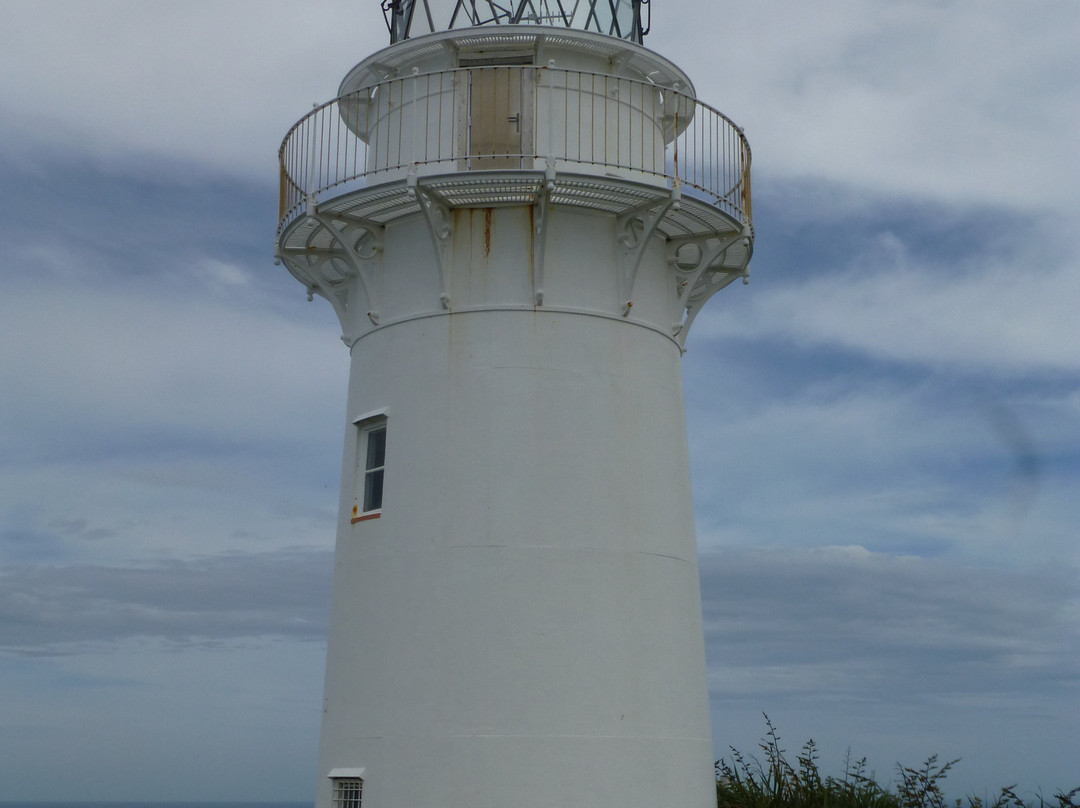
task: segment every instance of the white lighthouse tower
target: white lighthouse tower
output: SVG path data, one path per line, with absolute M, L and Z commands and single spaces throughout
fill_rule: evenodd
M 690 324 L 709 296 L 746 273 L 752 247 L 748 146 L 729 119 L 695 98 L 693 83 L 676 65 L 641 45 L 649 24 L 647 0 L 384 0 L 391 44 L 347 73 L 337 98 L 302 117 L 283 141 L 277 256 L 311 294 L 328 298 L 339 316 L 351 363 L 316 806 L 333 808 L 712 808 L 716 801 L 680 363 Z

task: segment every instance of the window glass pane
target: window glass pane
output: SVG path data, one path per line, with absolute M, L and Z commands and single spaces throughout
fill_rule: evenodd
M 360 521 L 360 514 L 370 514 L 381 510 L 382 504 L 384 467 L 386 458 L 386 442 L 387 422 L 383 415 L 356 422 L 357 430 L 357 451 L 354 484 L 356 488 L 353 512 L 353 521 Z
M 383 467 L 385 464 L 385 449 L 386 427 L 369 430 L 367 434 L 367 440 L 366 469 L 370 470 Z
M 600 32 L 625 38 L 631 38 L 634 33 L 633 27 L 634 11 L 633 3 L 629 0 L 591 0 L 590 4 L 593 15 L 591 27 L 597 28 Z
M 365 479 L 364 502 L 363 509 L 365 512 L 377 510 L 381 509 L 382 505 L 383 479 L 384 471 L 381 469 L 366 472 Z
M 616 18 L 618 26 L 618 35 L 624 38 L 630 38 L 634 32 L 633 28 L 634 10 L 630 0 L 619 0 L 616 4 Z

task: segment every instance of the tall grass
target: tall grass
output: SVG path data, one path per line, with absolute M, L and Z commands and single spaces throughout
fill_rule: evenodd
M 897 764 L 897 782 L 891 790 L 877 783 L 873 772 L 868 773 L 866 759 L 852 760 L 849 752 L 842 777 L 822 776 L 818 765 L 819 753 L 813 740 L 806 742 L 794 762 L 789 761 L 776 729 L 766 714 L 765 719 L 767 732 L 759 744 L 764 759 L 744 754 L 732 747 L 730 759 L 716 761 L 716 781 L 718 808 L 1080 808 L 1080 786 L 1068 792 L 1057 792 L 1049 801 L 1040 795 L 1026 802 L 1015 793 L 1015 785 L 1001 788 L 999 795 L 992 801 L 972 796 L 949 803 L 942 792 L 942 783 L 958 759 L 940 763 L 937 755 L 930 756 L 920 767 L 910 768 Z

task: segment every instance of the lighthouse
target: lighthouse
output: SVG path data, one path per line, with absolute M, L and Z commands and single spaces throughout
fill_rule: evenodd
M 351 359 L 316 798 L 316 808 L 710 808 L 715 805 L 712 747 L 680 361 L 694 317 L 713 294 L 747 274 L 753 245 L 748 146 L 740 128 L 697 97 L 689 75 L 642 43 L 651 23 L 648 0 L 384 0 L 389 44 L 348 71 L 335 98 L 309 112 L 288 131 L 280 150 L 280 206 L 275 255 L 306 289 L 334 306 Z

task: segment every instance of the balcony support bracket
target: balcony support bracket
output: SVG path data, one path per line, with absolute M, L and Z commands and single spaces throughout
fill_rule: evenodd
M 724 264 L 729 248 L 753 238 L 746 226 L 739 232 L 719 237 L 707 236 L 673 239 L 668 242 L 668 261 L 674 272 L 677 284 L 678 310 L 682 316 L 682 320 L 673 324 L 672 333 L 685 353 L 685 341 L 691 325 L 706 301 L 713 295 L 740 277 L 747 279 L 749 272 L 747 265 L 728 266 Z M 689 243 L 696 247 L 698 255 L 696 262 L 688 265 L 679 261 L 679 250 Z
M 445 310 L 450 310 L 451 304 L 449 292 L 450 284 L 453 230 L 453 214 L 450 208 L 422 185 L 415 173 L 410 173 L 407 179 L 408 187 L 412 189 L 423 213 L 434 247 L 440 285 L 440 303 Z
M 629 315 L 633 305 L 633 291 L 636 278 L 645 250 L 667 212 L 677 200 L 678 192 L 676 191 L 669 195 L 649 201 L 625 211 L 616 218 L 616 237 L 621 252 L 619 285 L 624 317 Z
M 537 194 L 533 205 L 532 218 L 533 231 L 532 236 L 532 268 L 534 291 L 534 304 L 537 308 L 543 305 L 544 292 L 543 288 L 545 261 L 545 251 L 551 195 L 555 187 L 556 176 L 554 166 L 554 160 L 550 160 L 546 169 L 544 182 Z
M 380 223 L 339 213 L 329 214 L 316 213 L 315 217 L 332 236 L 340 247 L 340 251 L 352 272 L 352 276 L 361 284 L 368 303 L 367 318 L 377 326 L 379 319 L 379 302 L 374 278 L 370 269 L 373 261 L 382 254 L 385 244 L 385 226 Z M 356 338 L 343 318 L 343 341 L 351 347 Z M 346 296 L 345 305 L 347 311 L 350 298 Z M 355 298 L 355 292 L 350 297 Z
M 324 231 L 330 238 L 332 247 L 279 248 L 279 257 L 304 284 L 310 301 L 316 293 L 327 299 L 333 307 L 342 327 L 342 340 L 350 347 L 356 339 L 352 310 L 361 287 L 369 307 L 367 315 L 374 323 L 378 321 L 378 305 L 371 265 L 373 260 L 383 251 L 385 227 L 379 223 L 356 219 L 336 214 L 323 214 L 313 200 L 309 200 L 305 215 L 318 224 L 318 231 Z

